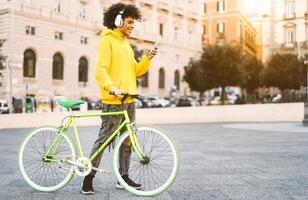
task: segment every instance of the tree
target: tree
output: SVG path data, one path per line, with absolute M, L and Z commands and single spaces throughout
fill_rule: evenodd
M 210 45 L 204 48 L 202 55 L 199 61 L 191 62 L 189 66 L 185 70 L 184 80 L 188 83 L 192 90 L 198 91 L 203 93 L 206 90 L 218 87 L 222 88 L 221 100 L 223 104 L 225 100 L 225 87 L 230 86 L 238 86 L 242 83 L 243 79 L 243 74 L 241 70 L 241 60 L 243 57 L 241 46 L 237 45 L 223 44 L 225 45 Z
M 244 74 L 244 79 L 241 86 L 242 86 L 242 88 L 246 89 L 248 100 L 252 98 L 255 91 L 260 85 L 261 83 L 261 73 L 264 68 L 263 64 L 258 60 L 256 56 L 249 55 L 245 55 L 245 56 L 242 63 L 242 70 Z
M 298 89 L 305 84 L 305 76 L 303 75 L 306 70 L 304 64 L 303 60 L 299 60 L 296 55 L 288 54 L 280 55 L 282 54 L 273 54 L 267 64 L 268 65 L 263 72 L 263 76 L 262 80 L 263 84 L 269 87 L 276 87 L 281 90 L 283 94 L 286 94 L 286 91 L 290 89 Z
M 206 79 L 207 75 L 200 61 L 197 61 L 191 60 L 188 65 L 184 67 L 185 73 L 183 77 L 184 80 L 188 83 L 191 90 L 196 91 L 200 93 L 200 97 L 202 97 L 204 92 L 209 89 L 213 88 L 212 84 L 211 86 L 211 82 L 207 77 Z

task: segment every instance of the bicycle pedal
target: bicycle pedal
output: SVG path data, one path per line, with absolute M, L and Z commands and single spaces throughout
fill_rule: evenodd
M 103 174 L 114 174 L 111 172 L 105 171 L 105 170 L 93 167 L 92 168 L 92 169 Z

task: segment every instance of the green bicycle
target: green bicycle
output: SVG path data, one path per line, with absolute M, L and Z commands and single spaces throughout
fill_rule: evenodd
M 103 173 L 109 173 L 104 170 L 92 167 L 91 161 L 95 159 L 115 138 L 116 142 L 113 155 L 113 167 L 114 173 L 118 181 L 125 189 L 133 194 L 143 196 L 153 196 L 161 193 L 170 187 L 176 178 L 179 167 L 179 160 L 176 148 L 169 136 L 159 129 L 148 126 L 141 126 L 137 127 L 131 123 L 124 103 L 128 97 L 135 98 L 142 98 L 142 96 L 123 93 L 122 103 L 124 111 L 92 114 L 73 114 L 71 107 L 85 103 L 81 100 L 67 100 L 59 101 L 60 105 L 68 109 L 70 114 L 62 120 L 60 127 L 41 127 L 34 130 L 28 135 L 22 143 L 19 154 L 18 162 L 22 177 L 30 186 L 39 191 L 48 192 L 53 192 L 59 190 L 69 183 L 75 174 L 82 176 L 86 176 L 93 170 Z M 109 138 L 105 141 L 94 155 L 89 158 L 85 157 L 76 124 L 76 118 L 96 117 L 99 116 L 124 116 L 124 120 Z M 132 143 L 131 166 L 129 170 L 130 178 L 134 181 L 142 184 L 141 190 L 137 190 L 126 183 L 122 178 L 119 171 L 119 151 L 122 144 L 128 136 Z M 68 136 L 68 129 L 72 126 L 76 143 Z M 126 132 L 121 135 L 120 131 L 126 127 Z

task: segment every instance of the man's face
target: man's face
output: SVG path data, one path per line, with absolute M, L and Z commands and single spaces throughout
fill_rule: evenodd
M 134 28 L 134 22 L 135 24 L 134 18 L 130 17 L 126 17 L 124 20 L 123 26 L 118 29 L 126 36 L 130 36 L 131 33 Z

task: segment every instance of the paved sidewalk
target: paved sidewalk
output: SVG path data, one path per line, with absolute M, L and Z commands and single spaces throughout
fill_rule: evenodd
M 55 193 L 43 193 L 32 190 L 21 178 L 17 166 L 17 159 L 18 147 L 29 129 L 0 129 L 0 156 L 4 162 L 1 163 L 0 174 L 0 199 L 11 200 L 24 199 L 69 200 L 91 199 L 122 200 L 146 200 L 150 199 L 165 200 L 308 200 L 308 127 L 302 127 L 300 123 L 243 123 L 227 124 L 180 124 L 158 125 L 163 129 L 167 130 L 176 142 L 181 158 L 179 175 L 170 189 L 161 195 L 152 198 L 138 197 L 134 196 L 125 191 L 115 189 L 116 179 L 111 175 L 98 175 L 94 182 L 97 193 L 93 196 L 83 196 L 79 194 L 81 178 L 75 176 L 68 186 Z M 85 147 L 85 153 L 89 153 L 92 144 L 97 137 L 98 127 L 83 127 L 79 129 L 81 136 L 81 140 Z M 106 150 L 101 167 L 107 170 L 111 170 L 111 154 Z

